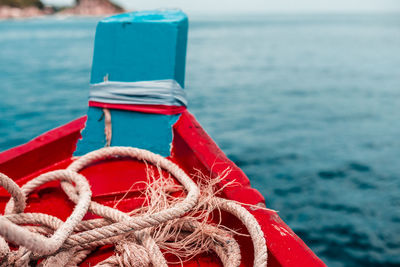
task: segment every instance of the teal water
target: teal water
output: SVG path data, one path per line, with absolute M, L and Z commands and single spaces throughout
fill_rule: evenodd
M 268 207 L 278 210 L 280 215 L 299 236 L 330 266 L 400 266 L 400 15 L 269 15 L 271 16 L 205 17 L 193 18 L 190 24 L 187 70 L 187 90 L 190 103 L 189 108 L 229 157 L 245 171 L 254 186 L 266 196 Z M 48 130 L 65 123 L 85 113 L 96 19 L 72 19 L 62 20 L 49 18 L 23 21 L 0 21 L 0 151 L 23 143 Z

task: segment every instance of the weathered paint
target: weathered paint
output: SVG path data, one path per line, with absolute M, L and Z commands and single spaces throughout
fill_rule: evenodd
M 97 26 L 91 78 L 91 83 L 98 83 L 107 79 L 111 81 L 129 82 L 170 79 L 174 79 L 184 88 L 186 48 L 187 42 L 188 18 L 183 12 L 175 10 L 166 11 L 155 11 L 135 12 L 123 14 L 104 19 Z M 170 145 L 172 141 L 172 127 L 180 115 L 172 115 L 152 114 L 112 109 L 111 113 L 112 117 L 112 140 L 111 145 L 115 146 L 126 145 L 147 149 L 167 157 L 170 153 Z M 97 107 L 89 107 L 86 127 L 82 134 L 82 140 L 78 143 L 75 155 L 80 155 L 105 146 L 104 122 L 101 118 L 102 110 Z
M 170 153 L 170 145 L 172 141 L 172 127 L 179 117 L 179 115 L 166 115 L 143 113 L 122 110 L 112 109 L 110 111 L 112 119 L 112 137 L 111 146 L 132 146 L 147 149 L 167 157 Z M 88 119 L 86 123 L 86 127 L 82 134 L 83 138 L 78 144 L 75 155 L 81 155 L 91 151 L 105 146 L 106 142 L 104 131 L 104 125 L 103 112 L 101 108 L 94 107 L 90 107 L 88 111 Z

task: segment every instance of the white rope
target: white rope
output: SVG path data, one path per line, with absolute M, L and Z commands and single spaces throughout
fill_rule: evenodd
M 91 197 L 90 187 L 85 177 L 75 172 L 67 170 L 58 170 L 43 174 L 36 178 L 30 181 L 21 188 L 21 192 L 26 196 L 34 189 L 45 183 L 55 180 L 63 180 L 75 185 L 75 190 L 80 196 L 75 208 L 69 218 L 59 227 L 51 238 L 46 237 L 32 232 L 13 223 L 5 217 L 0 217 L 0 235 L 7 240 L 24 247 L 36 253 L 44 255 L 48 255 L 53 253 L 59 249 L 71 234 L 76 226 L 82 219 L 87 212 Z M 14 203 L 13 199 L 7 204 L 13 207 Z
M 204 199 L 200 204 L 201 193 L 199 187 L 174 163 L 149 151 L 130 147 L 107 147 L 89 153 L 73 162 L 67 169 L 48 172 L 33 179 L 20 188 L 8 177 L 0 172 L 0 183 L 12 196 L 5 209 L 5 215 L 0 217 L 0 265 L 28 266 L 30 261 L 44 259 L 40 266 L 76 266 L 96 247 L 112 244 L 116 247 L 116 254 L 97 266 L 150 266 L 167 266 L 167 262 L 160 249 L 161 241 L 160 236 L 171 238 L 175 235 L 175 242 L 182 239 L 183 244 L 193 244 L 196 234 L 203 233 L 210 249 L 215 251 L 225 266 L 240 266 L 240 247 L 230 233 L 215 226 L 198 221 L 192 217 L 185 219 L 187 213 L 197 213 L 204 209 Z M 180 182 L 186 193 L 184 197 L 164 199 L 165 207 L 159 207 L 155 210 L 131 216 L 116 209 L 91 201 L 91 192 L 87 179 L 78 172 L 92 164 L 112 158 L 130 158 L 147 162 L 167 171 Z M 64 222 L 57 218 L 43 213 L 24 213 L 27 196 L 42 184 L 60 179 L 63 190 L 76 205 L 69 218 Z M 210 213 L 215 207 L 235 215 L 246 227 L 254 243 L 254 266 L 267 266 L 267 249 L 264 234 L 255 218 L 243 207 L 234 202 L 213 196 L 207 204 Z M 88 212 L 101 216 L 101 219 L 82 221 L 82 217 Z M 18 251 L 11 251 L 5 240 L 19 246 Z M 163 187 L 157 190 L 168 190 Z

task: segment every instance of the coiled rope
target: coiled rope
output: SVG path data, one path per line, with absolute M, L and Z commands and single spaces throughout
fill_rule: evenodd
M 115 254 L 96 266 L 168 266 L 162 251 L 170 252 L 180 258 L 189 259 L 207 250 L 213 250 L 221 260 L 224 266 L 239 266 L 241 261 L 239 245 L 233 237 L 234 232 L 209 222 L 210 214 L 216 209 L 231 213 L 239 219 L 247 229 L 253 242 L 254 250 L 254 266 L 267 266 L 267 249 L 264 234 L 255 218 L 243 207 L 236 202 L 216 197 L 216 192 L 209 190 L 212 184 L 199 186 L 180 168 L 170 160 L 146 150 L 129 147 L 107 147 L 89 153 L 77 159 L 64 170 L 51 171 L 34 178 L 20 188 L 12 179 L 0 172 L 0 184 L 12 195 L 5 209 L 4 216 L 0 216 L 0 266 L 29 266 L 41 260 L 40 266 L 76 266 L 98 247 L 111 244 L 115 246 Z M 165 170 L 182 185 L 178 186 L 169 179 L 153 179 L 146 190 L 149 205 L 128 213 L 92 201 L 90 186 L 87 180 L 79 171 L 92 164 L 108 159 L 124 157 L 143 161 L 157 167 L 161 176 L 161 169 Z M 73 211 L 65 222 L 55 217 L 42 213 L 24 213 L 27 196 L 40 186 L 53 180 L 60 180 L 62 188 L 69 198 L 75 205 Z M 168 193 L 169 187 L 172 190 L 183 189 L 186 196 L 174 197 Z M 82 220 L 88 211 L 103 218 L 100 219 Z M 11 250 L 7 241 L 20 247 L 15 251 Z M 148 179 L 152 179 L 148 173 Z

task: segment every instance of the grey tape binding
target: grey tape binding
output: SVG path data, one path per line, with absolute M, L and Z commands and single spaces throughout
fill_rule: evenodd
M 181 86 L 174 80 L 169 79 L 165 80 L 142 81 L 134 82 L 125 82 L 107 81 L 90 85 L 90 92 L 89 101 L 114 104 L 131 104 L 154 105 L 183 106 L 187 106 L 186 94 Z

